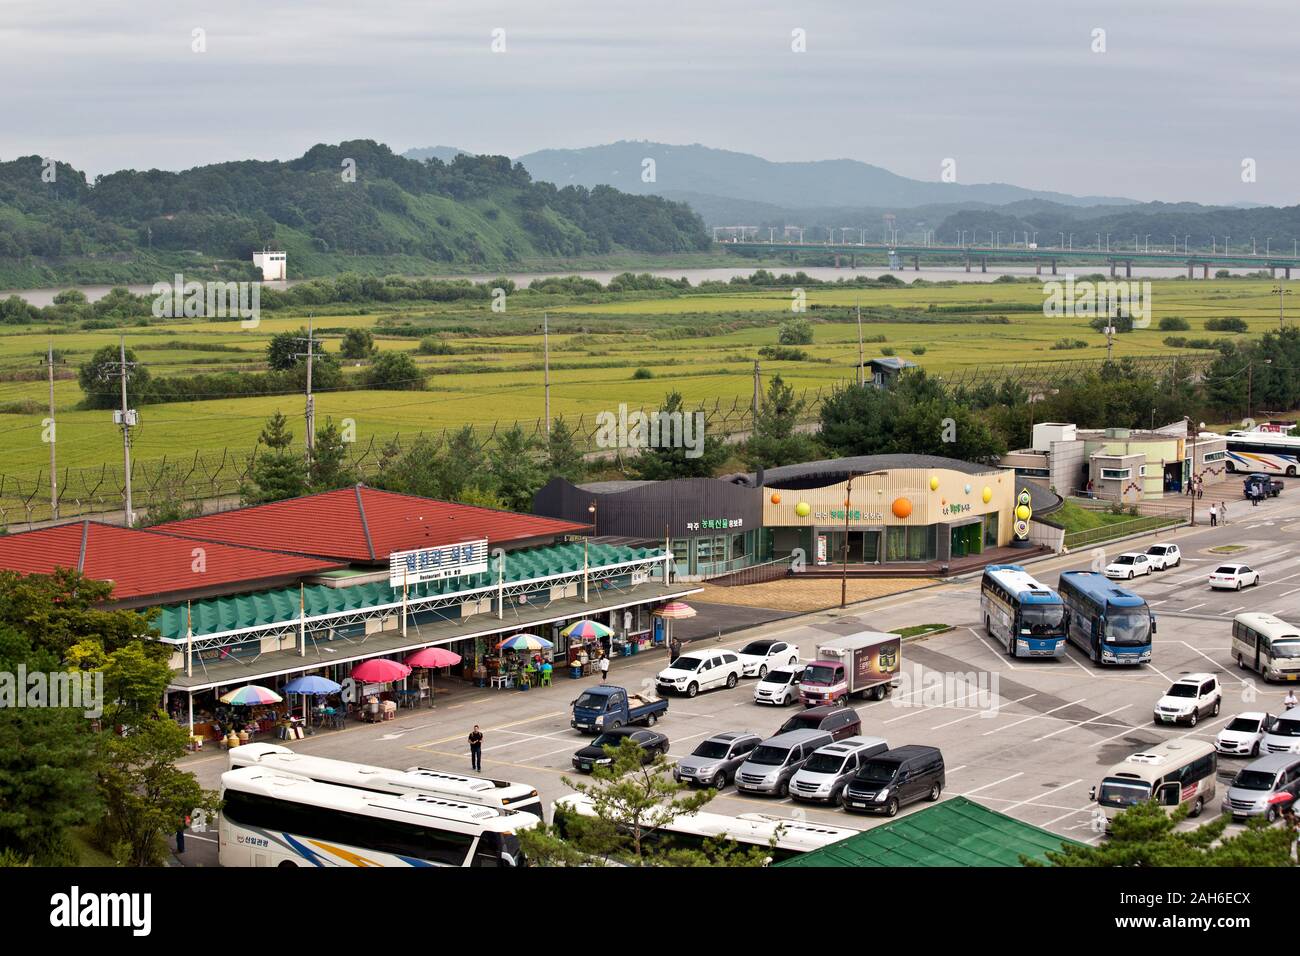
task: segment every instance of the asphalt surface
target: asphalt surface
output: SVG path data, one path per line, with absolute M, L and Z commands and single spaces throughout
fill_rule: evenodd
M 860 629 L 885 630 L 935 622 L 953 627 L 944 633 L 904 643 L 903 668 L 909 683 L 884 702 L 855 704 L 863 719 L 863 733 L 883 736 L 893 745 L 916 743 L 941 747 L 948 767 L 946 797 L 960 795 L 1062 835 L 1094 843 L 1101 839 L 1088 791 L 1112 764 L 1153 743 L 1178 736 L 1209 740 L 1240 710 L 1279 710 L 1287 689 L 1235 668 L 1229 657 L 1231 617 L 1245 610 L 1264 610 L 1300 622 L 1300 550 L 1291 546 L 1300 528 L 1300 493 L 1254 506 L 1232 501 L 1229 525 L 1211 529 L 1205 525 L 1207 500 L 1198 506 L 1198 526 L 1032 563 L 1030 572 L 1054 587 L 1059 570 L 1089 569 L 1097 561 L 1162 540 L 1180 544 L 1183 566 L 1137 580 L 1130 586 L 1152 604 L 1159 622 L 1152 664 L 1136 669 L 1098 668 L 1070 646 L 1065 660 L 1011 660 L 981 633 L 977 578 L 893 596 L 849 608 L 771 621 L 700 642 L 734 648 L 758 636 L 777 636 L 797 642 L 805 659 L 813 655 L 818 640 Z M 475 722 L 485 730 L 484 774 L 533 784 L 548 804 L 566 792 L 572 753 L 592 740 L 569 728 L 569 702 L 594 680 L 557 677 L 556 686 L 524 692 L 459 689 L 430 709 L 403 712 L 397 721 L 319 734 L 290 745 L 306 753 L 403 769 L 415 765 L 469 772 L 466 734 Z M 656 726 L 672 741 L 671 756 L 682 757 L 709 735 L 735 729 L 770 735 L 793 711 L 754 704 L 752 679 L 734 689 L 707 692 L 694 699 L 672 698 L 668 713 Z M 1153 725 L 1150 708 L 1174 679 L 1196 670 L 1219 673 L 1224 690 L 1222 713 L 1192 729 Z M 884 821 L 782 799 L 740 795 L 729 785 L 710 806 L 720 813 L 762 812 L 865 829 Z M 609 680 L 635 691 L 653 691 L 654 674 L 667 663 L 662 652 L 616 659 Z M 1248 564 L 1262 573 L 1261 585 L 1241 592 L 1211 592 L 1205 582 L 1209 571 L 1224 560 Z M 217 787 L 227 755 L 210 750 L 185 761 L 205 787 Z M 215 865 L 215 833 L 191 834 L 182 861 L 187 865 Z M 1245 760 L 1221 757 L 1218 793 L 1206 813 L 1217 813 L 1224 786 Z M 704 613 L 735 622 L 733 615 L 763 610 L 712 607 Z M 1210 549 L 1238 544 L 1243 550 L 1225 558 Z M 701 635 L 721 628 L 696 618 Z M 943 677 L 943 692 L 923 689 Z

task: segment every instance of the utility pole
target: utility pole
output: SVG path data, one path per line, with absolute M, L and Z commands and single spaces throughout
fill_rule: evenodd
M 866 356 L 862 354 L 862 307 L 859 303 L 858 310 L 858 385 L 862 386 L 863 365 L 866 361 Z
M 305 419 L 306 429 L 305 444 L 308 464 L 312 462 L 314 451 L 314 397 L 312 391 L 312 382 L 314 347 L 314 339 L 313 326 L 314 314 L 309 313 L 308 334 L 306 338 L 297 338 L 298 342 L 306 342 L 307 348 L 306 353 L 298 353 L 296 357 L 301 358 L 305 357 L 307 361 L 305 408 Z
M 1279 298 L 1279 331 L 1283 330 L 1285 326 L 1284 313 L 1284 295 L 1291 294 L 1291 290 L 1287 289 L 1280 283 L 1271 291 L 1278 294 Z
M 751 433 L 753 429 L 757 424 L 761 403 L 761 369 L 759 360 L 755 360 L 753 374 L 753 389 L 752 410 Z
M 136 423 L 136 412 L 128 407 L 127 383 L 129 372 L 137 363 L 127 361 L 125 356 L 124 335 L 120 338 L 119 361 L 115 363 L 105 363 L 108 368 L 116 367 L 120 383 L 121 409 L 114 412 L 115 423 L 121 427 L 123 436 L 125 509 L 125 524 L 129 527 L 133 525 L 135 519 L 132 494 L 130 446 L 130 430 Z
M 844 534 L 842 557 L 841 599 L 840 608 L 845 610 L 847 603 L 847 569 L 849 550 L 850 509 L 852 485 L 855 476 L 850 475 L 846 483 L 846 497 L 844 503 L 845 511 Z
M 544 312 L 543 319 L 544 353 L 544 388 L 546 429 L 548 436 L 551 432 L 551 415 L 549 369 L 549 334 L 547 313 Z
M 52 338 L 49 343 L 46 362 L 48 374 L 49 392 L 49 421 L 50 469 L 50 492 L 51 516 L 54 521 L 59 519 L 59 502 L 57 486 L 56 443 L 56 420 L 54 390 L 54 360 L 52 342 Z

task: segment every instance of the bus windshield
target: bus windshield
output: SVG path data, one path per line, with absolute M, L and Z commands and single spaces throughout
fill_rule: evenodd
M 1300 639 L 1289 638 L 1282 640 L 1275 640 L 1272 642 L 1271 655 L 1274 659 L 1293 659 L 1300 658 Z
M 1106 625 L 1106 643 L 1118 645 L 1145 645 L 1150 643 L 1150 616 L 1145 609 L 1129 611 L 1112 609 L 1108 614 Z
M 1151 785 L 1142 781 L 1112 778 L 1107 778 L 1102 782 L 1097 799 L 1098 803 L 1105 806 L 1124 808 L 1144 802 L 1151 798 Z
M 1065 610 L 1063 605 L 1023 605 L 1020 611 L 1021 630 L 1027 629 L 1031 634 L 1054 634 L 1062 631 L 1065 617 Z

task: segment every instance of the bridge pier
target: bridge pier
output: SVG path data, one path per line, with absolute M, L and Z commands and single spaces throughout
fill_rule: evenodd
M 851 253 L 850 258 L 850 269 L 856 269 L 856 253 Z
M 1057 268 L 1057 262 L 1054 258 L 1051 262 L 1051 275 L 1058 275 Z
M 1036 275 L 1042 275 L 1042 263 L 1039 261 L 1036 265 Z
M 1284 276 L 1288 281 L 1291 277 L 1291 267 L 1287 266 L 1284 270 Z
M 1203 267 L 1203 279 L 1209 279 L 1209 264 L 1204 262 Z
M 1126 273 L 1126 278 L 1132 278 L 1132 261 L 1127 259 L 1125 263 Z
M 1188 263 L 1188 279 L 1194 278 L 1194 267 L 1192 263 Z
M 967 256 L 965 262 L 965 271 L 970 274 L 971 271 L 971 260 L 969 256 Z
M 1271 265 L 1269 266 L 1270 276 L 1275 279 L 1276 273 L 1276 267 Z
M 1110 263 L 1110 275 L 1112 278 L 1116 276 L 1117 272 L 1117 264 L 1113 259 Z
M 981 272 L 987 273 L 987 258 L 983 258 L 981 261 Z
M 914 271 L 919 271 L 919 255 L 913 257 Z
M 834 254 L 834 268 L 839 269 L 841 266 L 841 260 L 839 254 Z

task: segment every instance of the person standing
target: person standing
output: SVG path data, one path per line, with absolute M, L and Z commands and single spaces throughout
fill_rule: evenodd
M 175 834 L 176 850 L 177 854 L 183 854 L 185 851 L 185 831 L 190 822 L 190 817 L 187 815 L 181 818 Z
M 606 681 L 608 672 L 610 665 L 610 661 L 608 655 L 602 655 L 598 664 L 600 670 L 602 684 Z
M 482 772 L 481 759 L 482 747 L 484 736 L 478 725 L 474 725 L 468 737 L 470 751 L 472 770 Z
M 1211 527 L 1217 527 L 1218 511 L 1218 506 L 1213 503 L 1210 506 L 1209 511 L 1210 523 Z
M 1289 711 L 1297 706 L 1297 698 L 1294 689 L 1290 689 L 1284 701 L 1284 709 Z
M 1222 525 L 1227 525 L 1227 516 L 1226 501 L 1219 501 L 1219 519 Z

